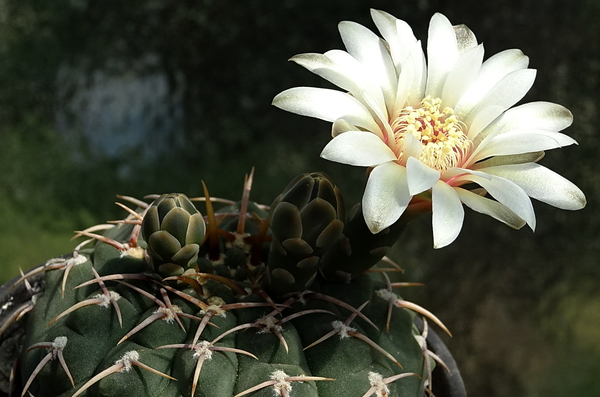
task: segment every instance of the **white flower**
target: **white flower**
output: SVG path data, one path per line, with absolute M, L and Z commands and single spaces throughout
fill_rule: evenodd
M 571 182 L 537 163 L 543 156 L 543 151 L 576 143 L 573 139 L 559 132 L 572 123 L 572 114 L 565 108 L 555 103 L 535 102 L 513 107 L 533 85 L 536 71 L 528 68 L 528 58 L 519 50 L 505 50 L 483 61 L 483 44 L 478 44 L 473 32 L 464 25 L 453 26 L 443 14 L 435 14 L 430 21 L 426 61 L 421 44 L 406 23 L 385 12 L 372 10 L 372 17 L 383 39 L 361 25 L 351 22 L 340 22 L 339 29 L 347 51 L 332 50 L 322 54 L 299 54 L 290 59 L 347 91 L 305 87 L 292 88 L 277 95 L 272 103 L 284 110 L 333 122 L 331 140 L 320 155 L 325 159 L 356 166 L 371 167 L 362 202 L 366 224 L 373 233 L 380 232 L 398 220 L 410 203 L 429 199 L 432 207 L 434 246 L 438 248 L 450 244 L 460 232 L 464 215 L 462 203 L 474 210 L 491 216 L 515 228 L 528 224 L 534 230 L 536 221 L 530 197 L 563 209 L 574 210 L 583 208 L 586 202 L 584 194 Z M 473 190 L 473 183 L 481 187 Z

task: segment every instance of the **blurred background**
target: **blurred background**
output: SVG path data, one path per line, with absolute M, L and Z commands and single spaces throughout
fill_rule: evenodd
M 428 215 L 411 223 L 392 255 L 405 270 L 404 279 L 424 282 L 427 286 L 400 291 L 403 296 L 435 312 L 453 332 L 454 338 L 445 338 L 462 371 L 470 397 L 600 396 L 600 253 L 598 200 L 600 175 L 597 171 L 600 76 L 600 0 L 499 0 L 484 2 L 477 0 L 127 0 L 0 0 L 0 274 L 0 283 L 45 260 L 71 251 L 77 242 L 69 241 L 73 231 L 125 215 L 114 203 L 117 193 L 139 197 L 153 193 L 184 192 L 191 196 L 201 195 L 201 179 L 206 182 L 213 196 L 239 198 L 245 173 L 256 166 L 253 200 L 268 204 L 297 173 L 321 170 L 330 174 L 345 193 L 348 203 L 359 201 L 364 184 L 364 170 L 325 162 L 317 157 L 329 138 L 330 124 L 280 111 L 270 105 L 272 98 L 283 89 L 298 85 L 327 86 L 325 82 L 286 59 L 300 52 L 322 52 L 343 46 L 336 27 L 340 20 L 354 20 L 374 29 L 368 8 L 381 8 L 408 22 L 424 42 L 431 14 L 442 11 L 454 24 L 466 23 L 486 47 L 486 57 L 508 48 L 521 48 L 530 58 L 530 67 L 538 69 L 536 84 L 523 101 L 544 100 L 563 104 L 573 112 L 576 121 L 567 131 L 580 145 L 548 152 L 542 163 L 576 183 L 588 196 L 586 209 L 570 213 L 535 202 L 538 230 L 514 231 L 490 218 L 468 211 L 461 236 L 449 247 L 434 251 Z

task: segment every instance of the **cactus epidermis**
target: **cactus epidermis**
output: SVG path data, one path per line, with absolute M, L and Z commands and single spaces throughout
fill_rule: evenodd
M 326 279 L 319 270 L 322 256 L 342 238 L 360 253 L 360 239 L 344 236 L 344 211 L 340 193 L 325 175 L 313 174 L 299 176 L 275 202 L 270 215 L 274 220 L 272 236 L 268 227 L 269 209 L 247 200 L 251 181 L 248 177 L 243 200 L 215 211 L 207 193 L 207 218 L 203 217 L 184 195 L 163 195 L 151 205 L 133 201 L 141 207 L 115 226 L 99 226 L 80 233 L 96 240 L 94 247 L 79 246 L 71 258 L 49 262 L 45 274 L 45 291 L 26 318 L 26 337 L 20 359 L 22 384 L 35 396 L 206 396 L 215 397 L 250 396 L 345 397 L 374 395 L 423 396 L 434 357 L 422 343 L 412 319 L 417 311 L 440 323 L 431 313 L 396 296 L 386 275 L 354 272 L 342 283 Z M 278 275 L 287 273 L 297 282 L 281 284 Z M 309 266 L 300 265 L 313 256 Z

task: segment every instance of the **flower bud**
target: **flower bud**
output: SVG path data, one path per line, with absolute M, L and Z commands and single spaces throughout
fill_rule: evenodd
M 343 199 L 339 190 L 324 173 L 301 174 L 293 180 L 271 206 L 270 217 L 272 236 L 271 249 L 269 255 L 267 280 L 270 290 L 279 295 L 304 290 L 311 284 L 318 271 L 321 254 L 339 238 L 343 229 L 344 209 Z
M 164 276 L 181 274 L 187 269 L 196 265 L 200 245 L 203 241 L 206 229 L 205 223 L 202 215 L 184 194 L 174 193 L 162 195 L 151 204 L 146 213 L 142 225 L 142 235 L 147 244 L 147 251 L 151 259 L 154 270 Z

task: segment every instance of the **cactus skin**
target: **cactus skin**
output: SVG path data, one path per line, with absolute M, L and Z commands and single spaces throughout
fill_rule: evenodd
M 343 206 L 340 194 L 327 177 L 319 174 L 300 175 L 271 207 L 271 216 L 279 223 L 280 207 L 296 214 L 309 232 L 286 232 L 285 221 L 273 226 L 273 237 L 266 233 L 268 212 L 263 207 L 248 201 L 226 206 L 216 213 L 208 208 L 206 236 L 192 268 L 184 268 L 192 262 L 178 263 L 182 270 L 177 276 L 162 272 L 151 249 L 139 250 L 149 245 L 141 237 L 136 241 L 136 226 L 125 223 L 106 230 L 92 248 L 78 250 L 78 255 L 85 257 L 67 271 L 63 269 L 45 271 L 46 290 L 25 319 L 27 333 L 21 358 L 21 381 L 34 396 L 156 396 L 173 397 L 186 396 L 232 397 L 257 386 L 264 385 L 247 396 L 344 397 L 376 395 L 369 374 L 376 372 L 385 380 L 397 374 L 419 374 L 391 381 L 386 385 L 390 397 L 423 396 L 428 375 L 427 355 L 417 341 L 418 332 L 413 322 L 415 313 L 381 298 L 377 291 L 387 288 L 379 274 L 358 274 L 343 283 L 325 280 L 320 270 L 308 275 L 302 267 L 292 268 L 286 255 L 273 254 L 273 246 L 287 233 L 289 238 L 302 238 L 320 255 L 325 255 L 343 235 Z M 174 205 L 184 196 L 164 195 L 146 210 L 146 221 L 141 226 L 143 236 L 152 240 L 164 216 L 159 206 L 168 199 L 170 211 L 187 205 Z M 39 369 L 40 363 L 49 352 L 44 349 L 26 349 L 42 342 L 51 342 L 58 337 L 68 338 L 62 353 L 75 385 L 72 385 L 64 365 L 55 357 Z M 263 274 L 278 268 L 290 269 L 303 283 L 310 279 L 310 289 L 276 285 L 281 281 Z M 193 219 L 197 231 L 201 229 L 193 206 L 184 208 L 191 216 L 179 216 L 169 230 L 182 230 L 181 224 Z M 335 231 L 328 244 L 319 246 L 317 237 L 333 223 Z M 300 200 L 293 202 L 293 191 L 311 191 Z M 122 358 L 133 351 L 137 360 L 125 363 Z M 333 326 L 345 323 L 349 327 L 336 334 Z M 359 240 L 351 240 L 358 250 Z M 321 343 L 312 344 L 327 335 Z M 103 305 L 96 304 L 104 296 Z

